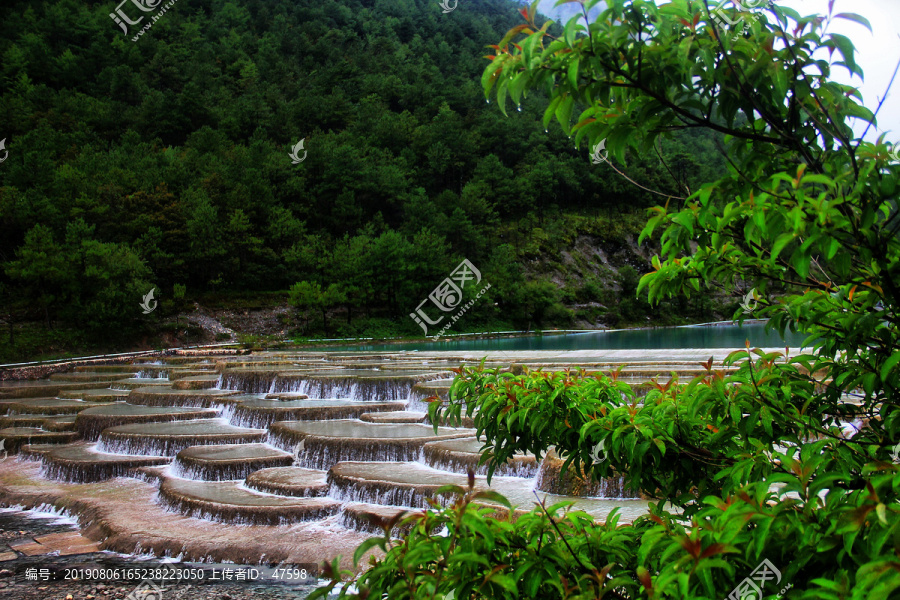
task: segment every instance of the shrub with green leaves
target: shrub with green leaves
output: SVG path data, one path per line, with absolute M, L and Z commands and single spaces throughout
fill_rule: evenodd
M 470 477 L 470 489 L 447 485 L 438 494 L 454 494 L 457 500 L 446 508 L 431 500 L 432 509 L 405 516 L 400 524 L 412 528 L 402 541 L 392 540 L 388 534 L 368 540 L 358 548 L 354 557 L 356 561 L 371 548 L 377 546 L 387 553 L 383 560 L 372 560 L 373 567 L 355 582 L 360 591 L 357 595 L 345 586 L 341 593 L 354 597 L 423 598 L 464 598 L 477 597 L 506 598 L 525 597 L 542 598 L 565 597 L 567 587 L 584 578 L 587 565 L 603 562 L 611 566 L 587 574 L 588 578 L 601 582 L 607 588 L 634 585 L 628 577 L 606 578 L 615 562 L 634 560 L 633 538 L 618 526 L 614 516 L 604 524 L 596 524 L 586 513 L 574 512 L 554 518 L 568 503 L 547 507 L 516 516 L 505 498 L 495 492 L 474 490 L 474 477 Z M 316 591 L 310 598 L 323 597 L 337 582 L 341 573 L 337 559 L 324 570 L 334 578 L 331 585 Z M 386 532 L 397 523 L 396 519 L 383 524 Z
M 448 406 L 431 405 L 433 422 L 470 415 L 485 443 L 483 461 L 496 466 L 519 450 L 541 455 L 552 445 L 571 467 L 597 477 L 623 474 L 627 485 L 657 499 L 632 523 L 589 523 L 583 513 L 536 509 L 524 516 L 482 513 L 469 490 L 448 508 L 437 505 L 406 520 L 411 529 L 399 542 L 377 541 L 384 551 L 342 596 L 350 597 L 443 598 L 661 598 L 702 600 L 727 597 L 765 559 L 781 572 L 780 582 L 763 586 L 761 598 L 775 599 L 788 584 L 787 598 L 839 600 L 900 597 L 900 397 L 900 265 L 897 166 L 884 139 L 869 142 L 850 128 L 851 117 L 874 126 L 877 115 L 860 104 L 858 90 L 830 80 L 835 66 L 861 77 L 850 39 L 828 31 L 835 18 L 869 25 L 862 16 L 846 13 L 803 16 L 792 9 L 773 5 L 749 11 L 746 3 L 725 2 L 729 20 L 746 24 L 739 36 L 723 29 L 704 0 L 675 0 L 661 5 L 645 0 L 608 0 L 596 19 L 587 19 L 598 0 L 582 0 L 583 15 L 571 18 L 558 38 L 536 22 L 536 3 L 522 11 L 526 23 L 511 30 L 496 46 L 482 80 L 487 94 L 495 93 L 502 111 L 508 97 L 517 103 L 530 90 L 545 90 L 551 99 L 545 117 L 593 148 L 604 139 L 614 169 L 627 176 L 629 152 L 648 153 L 672 130 L 703 127 L 724 133 L 729 174 L 675 199 L 682 209 L 654 208 L 642 237 L 660 234 L 661 252 L 638 288 L 652 302 L 714 286 L 740 297 L 752 287 L 760 301 L 753 314 L 781 332 L 789 329 L 809 334 L 807 348 L 800 355 L 751 349 L 735 351 L 720 368 L 710 360 L 693 380 L 660 383 L 641 401 L 612 373 L 516 373 L 467 368 L 454 380 Z M 609 459 L 592 463 L 592 452 L 602 442 Z

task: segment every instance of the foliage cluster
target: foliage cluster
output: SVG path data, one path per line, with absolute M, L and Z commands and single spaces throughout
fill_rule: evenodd
M 757 291 L 760 315 L 774 328 L 809 334 L 808 349 L 798 355 L 749 348 L 732 353 L 722 366 L 705 361 L 702 373 L 685 383 L 674 377 L 640 398 L 613 373 L 461 371 L 452 386 L 449 406 L 431 405 L 431 418 L 472 416 L 485 442 L 483 460 L 495 465 L 521 450 L 541 454 L 552 446 L 569 464 L 597 478 L 624 475 L 627 485 L 653 497 L 648 513 L 629 524 L 575 525 L 583 514 L 546 515 L 540 507 L 523 519 L 489 517 L 461 501 L 407 518 L 413 529 L 396 544 L 380 538 L 385 552 L 341 596 L 407 598 L 670 598 L 702 600 L 727 597 L 766 559 L 781 573 L 780 585 L 763 585 L 762 598 L 775 599 L 788 584 L 787 598 L 809 600 L 896 598 L 900 592 L 900 324 L 900 213 L 897 200 L 899 169 L 882 137 L 872 142 L 853 132 L 851 118 L 874 125 L 876 114 L 861 105 L 857 89 L 831 81 L 834 66 L 861 76 L 850 40 L 828 30 L 835 18 L 869 25 L 860 15 L 835 12 L 831 1 L 825 14 L 807 16 L 774 4 L 751 13 L 738 1 L 728 4 L 732 20 L 747 19 L 743 35 L 734 36 L 721 29 L 703 0 L 675 0 L 661 5 L 645 0 L 610 0 L 593 20 L 587 17 L 596 0 L 583 1 L 584 14 L 569 21 L 560 36 L 535 22 L 535 4 L 522 10 L 526 23 L 512 29 L 500 42 L 483 78 L 485 90 L 518 102 L 528 90 L 546 90 L 552 99 L 544 117 L 594 144 L 603 138 L 614 160 L 624 162 L 627 149 L 649 149 L 670 130 L 702 127 L 724 132 L 729 175 L 694 189 L 678 210 L 670 204 L 652 209 L 643 236 L 661 234 L 661 253 L 638 285 L 653 303 L 673 295 L 702 295 L 707 284 L 731 291 L 746 281 Z M 520 569 L 525 562 L 544 575 L 536 585 Z M 591 458 L 602 443 L 608 458 L 598 463 Z M 448 525 L 439 536 L 428 528 L 431 523 Z M 572 559 L 560 569 L 557 554 Z
M 503 117 L 482 100 L 477 82 L 483 48 L 514 24 L 514 4 L 506 0 L 482 0 L 446 16 L 434 0 L 200 0 L 178 4 L 136 42 L 123 35 L 100 5 L 73 0 L 11 0 L 0 4 L 0 119 L 10 156 L 0 167 L 0 268 L 2 303 L 17 306 L 13 318 L 38 318 L 86 326 L 75 307 L 99 302 L 90 295 L 40 290 L 48 279 L 79 279 L 85 274 L 72 260 L 54 264 L 52 255 L 26 269 L 16 264 L 44 251 L 42 243 L 61 244 L 71 223 L 90 230 L 86 238 L 104 245 L 104 252 L 132 253 L 142 264 L 128 281 L 143 293 L 99 300 L 103 312 L 140 325 L 139 299 L 155 284 L 158 298 L 172 298 L 174 284 L 186 285 L 192 297 L 208 292 L 283 290 L 300 281 L 341 288 L 348 323 L 361 314 L 400 321 L 463 257 L 478 265 L 492 283 L 492 301 L 480 303 L 467 315 L 476 322 L 510 314 L 524 328 L 530 319 L 520 255 L 549 250 L 533 240 L 559 240 L 552 230 L 566 212 L 631 212 L 652 202 L 602 165 L 594 167 L 560 131 L 547 136 L 529 111 Z M 722 168 L 711 136 L 689 134 L 683 142 L 667 142 L 664 153 L 689 161 L 683 176 L 697 180 Z M 635 172 L 660 187 L 675 186 L 655 155 L 637 161 Z M 300 139 L 305 139 L 306 160 L 293 166 L 287 152 Z M 537 96 L 527 107 L 540 110 L 548 101 Z M 401 320 L 411 333 L 419 331 L 410 319 Z M 101 326 L 98 334 L 126 331 Z

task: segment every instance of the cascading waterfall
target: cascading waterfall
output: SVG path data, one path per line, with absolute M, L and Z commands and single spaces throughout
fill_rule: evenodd
M 187 503 L 182 498 L 170 497 L 160 494 L 159 503 L 172 512 L 180 513 L 188 517 L 232 525 L 252 525 L 287 526 L 295 524 L 299 520 L 295 517 L 269 517 L 264 514 L 258 516 L 253 514 L 245 515 L 233 513 L 224 513 L 220 510 L 216 510 Z M 301 520 L 312 521 L 317 520 L 330 515 L 323 510 L 321 513 L 310 513 Z
M 338 523 L 346 528 L 370 534 L 376 534 L 383 535 L 384 531 L 383 522 L 387 522 L 389 517 L 393 514 L 377 514 L 369 510 L 362 510 L 362 506 L 346 505 L 339 515 Z M 408 525 L 400 528 L 399 523 L 390 532 L 392 537 L 399 537 L 411 529 L 412 525 Z M 393 508 L 389 513 L 394 513 L 399 512 Z M 438 532 L 437 528 L 432 534 Z M 385 513 L 389 511 L 383 511 Z
M 413 508 L 424 508 L 428 507 L 427 499 L 432 498 L 443 505 L 452 504 L 453 498 L 449 496 L 440 496 L 434 497 L 415 488 L 398 488 L 387 482 L 379 482 L 383 485 L 373 485 L 359 486 L 352 484 L 336 483 L 330 479 L 330 484 L 327 496 L 342 502 L 356 502 L 389 506 Z
M 266 430 L 258 430 L 234 428 L 221 419 L 206 419 L 195 421 L 175 421 L 167 423 L 158 423 L 121 426 L 107 429 L 102 432 L 97 447 L 98 451 L 114 454 L 165 456 L 174 456 L 180 451 L 192 446 L 252 443 L 264 441 L 267 434 Z
M 535 489 L 553 494 L 614 499 L 626 499 L 641 498 L 640 492 L 626 488 L 624 476 L 607 477 L 597 480 L 590 477 L 581 477 L 572 465 L 564 474 L 562 470 L 563 460 L 551 449 L 544 458 L 540 466 L 535 483 Z
M 164 368 L 159 369 L 144 369 L 140 370 L 134 374 L 134 378 L 139 379 L 144 379 L 169 380 L 168 370 Z
M 347 398 L 362 401 L 406 401 L 410 398 L 413 387 L 419 381 L 435 377 L 435 375 L 369 377 L 345 376 L 279 376 L 273 384 L 272 392 L 297 392 L 306 394 L 311 398 Z
M 165 464 L 171 459 L 157 456 L 125 456 L 121 454 L 104 452 L 95 444 L 88 446 L 61 447 L 41 455 L 41 474 L 46 478 L 69 483 L 89 483 L 103 481 L 117 477 L 133 475 L 135 468 Z
M 465 474 L 471 471 L 476 475 L 486 476 L 488 471 L 487 463 L 479 465 L 479 456 L 460 452 L 433 444 L 424 446 L 419 462 L 438 470 L 459 474 Z M 536 461 L 509 460 L 505 465 L 500 465 L 495 469 L 494 474 L 502 476 L 511 476 L 533 479 L 538 473 L 539 466 Z
M 222 416 L 228 420 L 232 425 L 239 427 L 266 429 L 278 418 L 276 415 L 260 411 L 256 411 L 245 408 L 238 405 L 234 405 L 223 411 Z
M 235 403 L 230 403 L 226 404 L 214 404 L 209 407 L 216 410 L 220 419 L 234 426 L 241 427 L 264 428 L 266 427 L 262 427 L 240 424 L 239 425 L 237 416 L 239 405 Z
M 87 409 L 76 407 L 75 434 L 96 444 L 67 443 L 51 450 L 43 444 L 25 449 L 22 460 L 40 460 L 41 469 L 23 462 L 21 469 L 57 480 L 74 483 L 98 482 L 122 476 L 139 478 L 162 489 L 156 502 L 183 514 L 226 523 L 275 525 L 328 518 L 326 528 L 342 533 L 337 522 L 356 530 L 376 532 L 403 507 L 422 509 L 431 498 L 443 504 L 452 501 L 452 496 L 434 497 L 434 492 L 447 482 L 465 486 L 467 471 L 475 472 L 479 489 L 486 488 L 487 465 L 478 465 L 481 446 L 472 429 L 432 428 L 401 411 L 427 412 L 426 397 L 446 399 L 451 380 L 444 364 L 429 367 L 424 361 L 378 369 L 371 356 L 344 356 L 342 366 L 297 354 L 292 358 L 266 356 L 217 361 L 215 372 L 168 362 L 141 363 L 139 371 L 120 385 L 99 381 L 93 389 L 81 384 L 71 389 L 86 391 L 82 396 L 99 404 L 100 388 L 131 390 L 125 401 Z M 630 506 L 638 495 L 625 488 L 623 476 L 596 481 L 561 476 L 558 458 L 541 462 L 523 454 L 496 468 L 490 488 L 509 497 L 518 506 L 530 506 L 533 488 L 575 500 L 587 511 L 601 520 L 611 506 Z M 207 381 L 213 373 L 217 389 L 201 389 L 194 381 Z M 40 397 L 34 406 L 34 413 L 49 403 Z M 183 387 L 157 384 L 185 379 Z M 652 388 L 643 378 L 638 395 Z M 52 404 L 53 411 L 69 410 L 68 405 Z
M 101 438 L 98 448 L 101 452 L 111 454 L 121 454 L 151 456 L 174 456 L 180 451 L 190 446 L 226 443 L 239 443 L 244 440 L 239 436 L 227 437 L 220 437 L 214 440 L 209 440 L 202 436 L 178 438 L 176 439 L 128 438 Z
M 437 396 L 445 404 L 448 400 L 449 389 L 452 379 L 436 379 L 425 382 L 418 382 L 410 390 L 408 406 L 408 410 L 415 411 L 427 412 L 429 403 L 424 400 Z
M 422 398 L 416 396 L 414 392 L 407 398 L 407 410 L 415 412 L 423 412 L 428 414 L 428 410 L 429 404 L 423 400 L 426 396 L 420 397 Z
M 340 439 L 328 439 L 309 437 L 303 439 L 303 450 L 298 453 L 298 466 L 327 471 L 336 463 L 344 461 L 361 461 L 404 462 L 417 460 L 421 443 L 417 441 L 401 442 L 394 440 L 358 440 L 350 438 Z M 298 443 L 295 437 L 270 431 L 268 443 L 287 452 L 295 453 Z
M 276 373 L 271 371 L 226 371 L 220 374 L 217 386 L 217 389 L 242 391 L 246 393 L 257 394 L 261 394 L 270 393 L 276 377 Z
M 169 467 L 168 475 L 184 479 L 200 481 L 240 481 L 259 468 L 259 465 L 246 463 L 235 463 L 212 467 L 184 463 L 176 458 Z M 291 457 L 279 464 L 265 465 L 263 467 L 276 466 L 287 466 L 291 464 Z
M 270 446 L 261 444 L 238 444 L 234 445 L 222 444 L 190 448 L 179 452 L 168 471 L 168 475 L 185 479 L 204 481 L 220 481 L 243 480 L 252 473 L 261 469 L 290 466 L 293 462 L 293 457 Z

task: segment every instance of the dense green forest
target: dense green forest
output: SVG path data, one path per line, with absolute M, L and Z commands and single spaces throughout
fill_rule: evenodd
M 31 321 L 44 332 L 70 328 L 87 340 L 110 342 L 144 337 L 188 303 L 174 298 L 176 283 L 191 302 L 279 290 L 298 307 L 297 335 L 422 334 L 408 315 L 464 257 L 478 267 L 491 288 L 455 330 L 494 326 L 525 328 L 572 326 L 577 320 L 615 325 L 707 317 L 705 307 L 668 303 L 654 310 L 633 296 L 640 272 L 650 269 L 635 242 L 648 207 L 666 200 L 635 187 L 557 129 L 546 131 L 539 117 L 548 101 L 539 95 L 528 96 L 521 112 L 511 108 L 508 117 L 485 99 L 479 80 L 492 44 L 521 19 L 515 3 L 505 0 L 469 0 L 445 15 L 435 0 L 179 0 L 142 36 L 126 35 L 110 18 L 114 2 L 7 0 L 0 7 L 0 132 L 9 153 L 0 170 L 0 314 L 16 347 L 15 331 Z M 649 188 L 677 195 L 725 170 L 711 134 L 687 132 L 618 167 Z M 138 304 L 152 286 L 163 309 L 145 317 Z M 620 257 L 606 265 L 587 259 L 599 249 Z M 306 159 L 295 165 L 288 153 L 302 139 Z M 572 251 L 579 240 L 587 251 Z

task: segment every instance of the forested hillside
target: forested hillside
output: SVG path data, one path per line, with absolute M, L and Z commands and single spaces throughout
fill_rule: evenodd
M 606 164 L 592 165 L 588 150 L 539 121 L 547 99 L 531 94 L 526 111 L 504 114 L 484 98 L 479 80 L 492 44 L 521 19 L 515 3 L 504 0 L 468 0 L 446 15 L 436 0 L 179 0 L 142 36 L 126 35 L 110 18 L 114 2 L 7 0 L 0 7 L 0 133 L 10 154 L 0 165 L 0 317 L 27 332 L 26 322 L 41 322 L 43 330 L 72 329 L 95 341 L 133 340 L 159 329 L 173 311 L 176 285 L 191 301 L 221 300 L 238 293 L 284 291 L 302 281 L 311 294 L 293 295 L 301 313 L 296 334 L 309 335 L 328 334 L 422 333 L 408 315 L 464 257 L 478 267 L 492 287 L 456 328 L 568 326 L 578 322 L 616 325 L 700 315 L 684 304 L 652 314 L 633 295 L 638 273 L 649 268 L 635 241 L 647 207 L 667 200 L 636 189 Z M 689 134 L 618 167 L 649 188 L 679 195 L 694 182 L 711 180 L 722 168 L 713 137 Z M 145 317 L 138 304 L 153 286 L 162 309 Z M 295 165 L 288 153 L 302 139 L 304 160 Z

